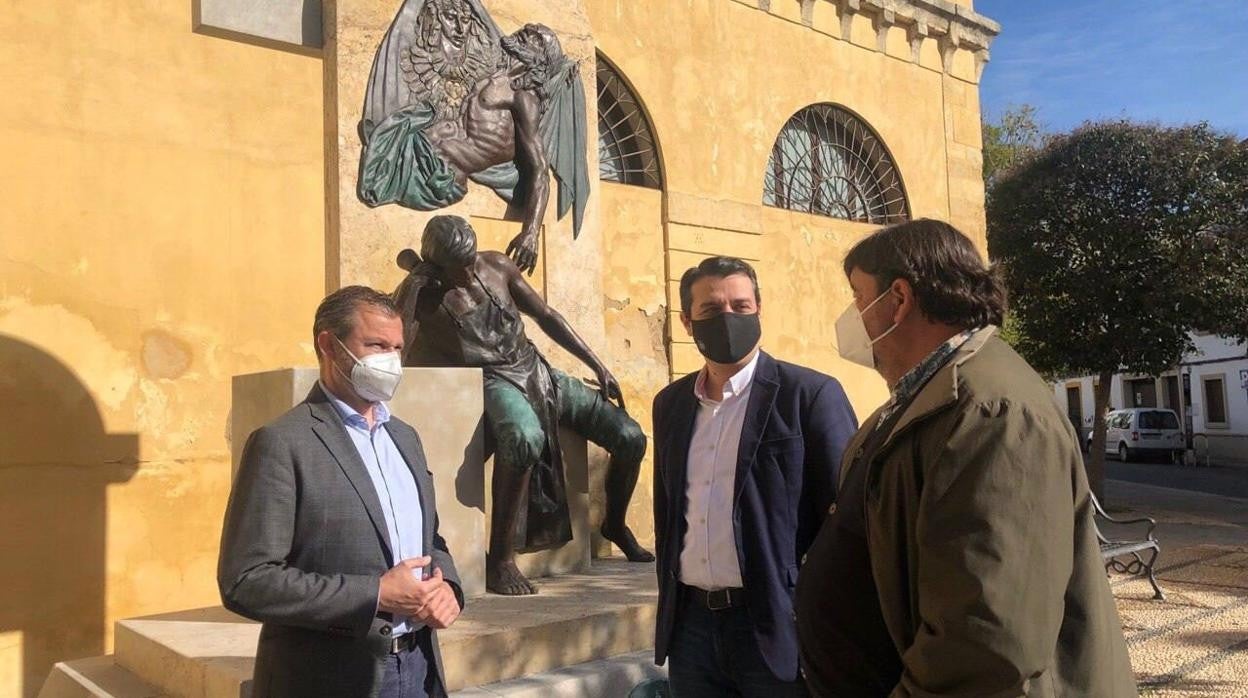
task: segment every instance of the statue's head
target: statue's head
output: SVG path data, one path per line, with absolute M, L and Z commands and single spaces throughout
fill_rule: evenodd
M 477 255 L 477 240 L 475 232 L 465 218 L 452 215 L 438 215 L 431 218 L 426 226 L 422 237 L 421 256 L 424 260 L 445 271 L 452 271 L 466 268 L 475 263 Z
M 555 71 L 562 67 L 567 60 L 557 36 L 552 30 L 544 25 L 529 23 L 514 33 L 501 39 L 501 46 L 511 58 L 526 68 L 524 74 L 513 81 L 513 86 L 517 89 L 540 89 Z
M 503 52 L 488 16 L 476 0 L 422 0 L 407 47 L 400 54 L 401 78 L 408 88 L 408 99 L 400 102 L 405 105 L 411 101 L 425 101 L 435 108 L 438 120 L 455 118 L 472 86 L 482 79 L 494 74 L 503 62 Z
M 475 16 L 472 9 L 465 0 L 431 0 L 426 6 L 428 12 L 432 12 L 443 38 L 456 49 L 462 49 L 465 45 L 470 34 Z
M 467 0 L 426 0 L 419 13 L 415 27 L 416 43 L 419 48 L 441 54 L 445 58 L 452 58 L 457 62 L 470 54 L 475 54 L 484 59 L 492 59 L 497 51 L 484 20 Z

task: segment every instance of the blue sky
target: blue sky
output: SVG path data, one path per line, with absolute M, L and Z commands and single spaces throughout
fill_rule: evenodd
M 992 120 L 1008 106 L 1026 103 L 1036 106 L 1041 123 L 1050 130 L 1065 131 L 1087 120 L 1122 117 L 1173 124 L 1207 121 L 1214 127 L 1248 138 L 1248 0 L 974 0 L 975 10 L 1003 24 L 1002 33 L 993 43 L 981 87 L 984 115 Z

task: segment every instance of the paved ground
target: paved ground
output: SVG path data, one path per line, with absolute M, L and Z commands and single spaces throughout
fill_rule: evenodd
M 1142 578 L 1116 574 L 1110 578 L 1142 696 L 1185 697 L 1248 697 L 1248 500 L 1110 479 L 1106 486 L 1106 499 L 1116 503 L 1114 516 L 1148 515 L 1157 520 L 1156 534 L 1164 548 L 1157 564 L 1158 579 L 1168 598 L 1155 601 L 1151 586 Z
M 1110 479 L 1106 484 L 1106 497 L 1111 515 L 1117 518 L 1128 518 L 1132 512 L 1153 517 L 1158 523 L 1157 535 L 1166 550 L 1205 544 L 1225 545 L 1248 548 L 1248 499 L 1209 494 Z

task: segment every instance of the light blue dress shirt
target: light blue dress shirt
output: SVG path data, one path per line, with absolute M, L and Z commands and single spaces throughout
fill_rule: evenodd
M 349 436 L 366 468 L 377 494 L 384 516 L 395 564 L 402 560 L 423 556 L 423 514 L 420 497 L 413 473 L 384 426 L 391 416 L 385 402 L 377 403 L 374 409 L 374 427 L 370 430 L 364 417 L 328 390 L 322 382 L 321 388 L 342 418 Z M 404 616 L 396 616 L 392 623 L 394 637 L 419 629 L 424 624 Z

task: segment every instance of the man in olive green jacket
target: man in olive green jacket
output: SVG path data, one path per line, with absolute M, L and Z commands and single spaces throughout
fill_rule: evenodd
M 1004 291 L 967 238 L 947 224 L 923 220 L 881 230 L 857 245 L 844 262 L 856 300 L 838 322 L 838 348 L 843 356 L 877 368 L 888 382 L 893 398 L 865 422 L 844 455 L 837 500 L 803 566 L 797 592 L 798 623 L 804 672 L 814 695 L 967 696 L 1091 696 L 1109 698 L 1137 695 L 1126 646 L 1098 549 L 1090 494 L 1076 435 L 1055 402 L 1051 388 L 995 333 L 1006 308 Z

